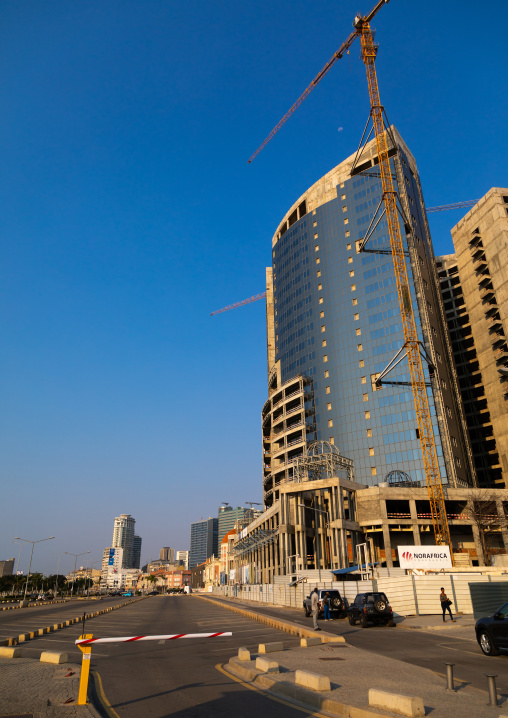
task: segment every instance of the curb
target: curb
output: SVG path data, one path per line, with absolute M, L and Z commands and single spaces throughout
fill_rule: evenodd
M 238 607 L 235 605 L 228 605 L 222 602 L 209 597 L 197 594 L 198 597 L 213 603 L 236 613 L 299 637 L 308 638 L 318 637 L 313 629 L 307 629 L 284 620 L 261 614 Z M 345 639 L 341 636 L 325 632 L 322 629 L 319 634 L 322 643 L 346 643 Z
M 64 603 L 68 602 L 68 599 L 62 599 L 54 601 L 38 602 L 33 602 L 29 603 L 25 608 L 41 606 L 42 605 L 51 605 L 59 603 Z M 15 605 L 13 606 L 0 606 L 0 611 L 13 610 L 20 609 L 23 607 L 19 605 Z
M 83 615 L 55 624 L 16 636 L 0 640 L 0 646 L 14 646 L 45 634 L 53 632 L 83 621 Z M 127 602 L 96 611 L 85 615 L 85 620 L 90 619 L 131 604 L 144 599 L 146 597 L 142 596 Z
M 279 681 L 255 669 L 237 663 L 231 658 L 229 663 L 223 665 L 223 670 L 239 679 L 250 683 L 276 696 L 297 702 L 310 709 L 329 712 L 342 718 L 391 718 L 385 714 L 354 706 L 340 702 L 304 688 L 288 681 Z

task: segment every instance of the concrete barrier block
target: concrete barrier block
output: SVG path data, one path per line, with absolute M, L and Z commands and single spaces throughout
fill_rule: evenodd
M 0 657 L 5 658 L 17 658 L 22 656 L 21 648 L 14 646 L 10 647 L 2 646 L 0 648 Z
M 295 684 L 296 684 L 315 691 L 330 691 L 331 687 L 329 677 L 302 670 L 297 670 L 295 673 Z
M 279 673 L 280 671 L 278 663 L 269 659 L 261 657 L 257 657 L 256 660 L 256 669 L 264 673 Z
M 30 640 L 30 634 L 28 633 L 24 633 L 26 634 L 20 634 L 18 637 L 18 641 L 19 643 L 24 642 Z
M 273 642 L 271 643 L 259 644 L 258 652 L 263 654 L 281 651 L 283 651 L 283 642 Z
M 312 646 L 319 645 L 323 642 L 322 641 L 320 637 L 309 637 L 305 638 L 301 638 L 300 645 L 302 647 L 308 647 Z
M 244 647 L 242 647 L 238 649 L 238 659 L 241 661 L 250 661 L 251 659 L 251 655 L 249 650 Z
M 412 718 L 415 717 L 425 716 L 425 710 L 422 698 L 393 693 L 375 689 L 369 689 L 369 706 L 378 708 L 401 714 Z
M 52 626 L 52 630 L 54 631 L 56 631 L 60 628 L 60 624 L 55 624 Z
M 49 651 L 41 652 L 40 662 L 56 664 L 67 663 L 68 661 L 68 654 L 64 652 Z

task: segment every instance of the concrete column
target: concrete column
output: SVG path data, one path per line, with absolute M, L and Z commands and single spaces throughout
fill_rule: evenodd
M 508 529 L 502 500 L 496 500 L 497 513 L 500 521 L 502 538 L 505 550 L 506 550 L 508 554 Z
M 481 547 L 480 533 L 476 524 L 472 524 L 472 530 L 474 542 L 477 553 L 478 561 L 480 566 L 484 566 L 485 564 L 484 562 L 482 546 Z
M 386 558 L 386 565 L 389 567 L 393 567 L 392 550 L 391 539 L 388 525 L 384 523 L 383 528 L 383 539 Z
M 414 545 L 421 545 L 421 537 L 419 528 L 418 523 L 417 511 L 416 506 L 416 500 L 410 499 L 409 501 L 410 513 L 412 525 Z

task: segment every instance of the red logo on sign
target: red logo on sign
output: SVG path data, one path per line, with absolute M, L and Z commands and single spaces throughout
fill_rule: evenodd
M 404 559 L 405 560 L 409 561 L 411 560 L 413 556 L 412 553 L 408 552 L 403 552 L 402 556 Z

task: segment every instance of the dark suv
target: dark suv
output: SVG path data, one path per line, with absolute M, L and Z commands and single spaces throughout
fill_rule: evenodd
M 383 624 L 391 627 L 395 626 L 393 618 L 393 613 L 385 594 L 381 592 L 365 592 L 357 595 L 353 604 L 349 607 L 348 616 L 350 625 L 355 625 L 359 622 L 365 629 L 369 622 L 376 624 Z
M 329 593 L 330 603 L 330 614 L 334 613 L 339 614 L 339 618 L 347 609 L 347 605 L 341 596 L 339 591 L 334 589 L 318 589 L 318 617 L 324 614 L 323 600 L 326 593 Z M 305 615 L 307 618 L 312 614 L 311 603 L 312 594 L 304 599 L 303 604 Z

